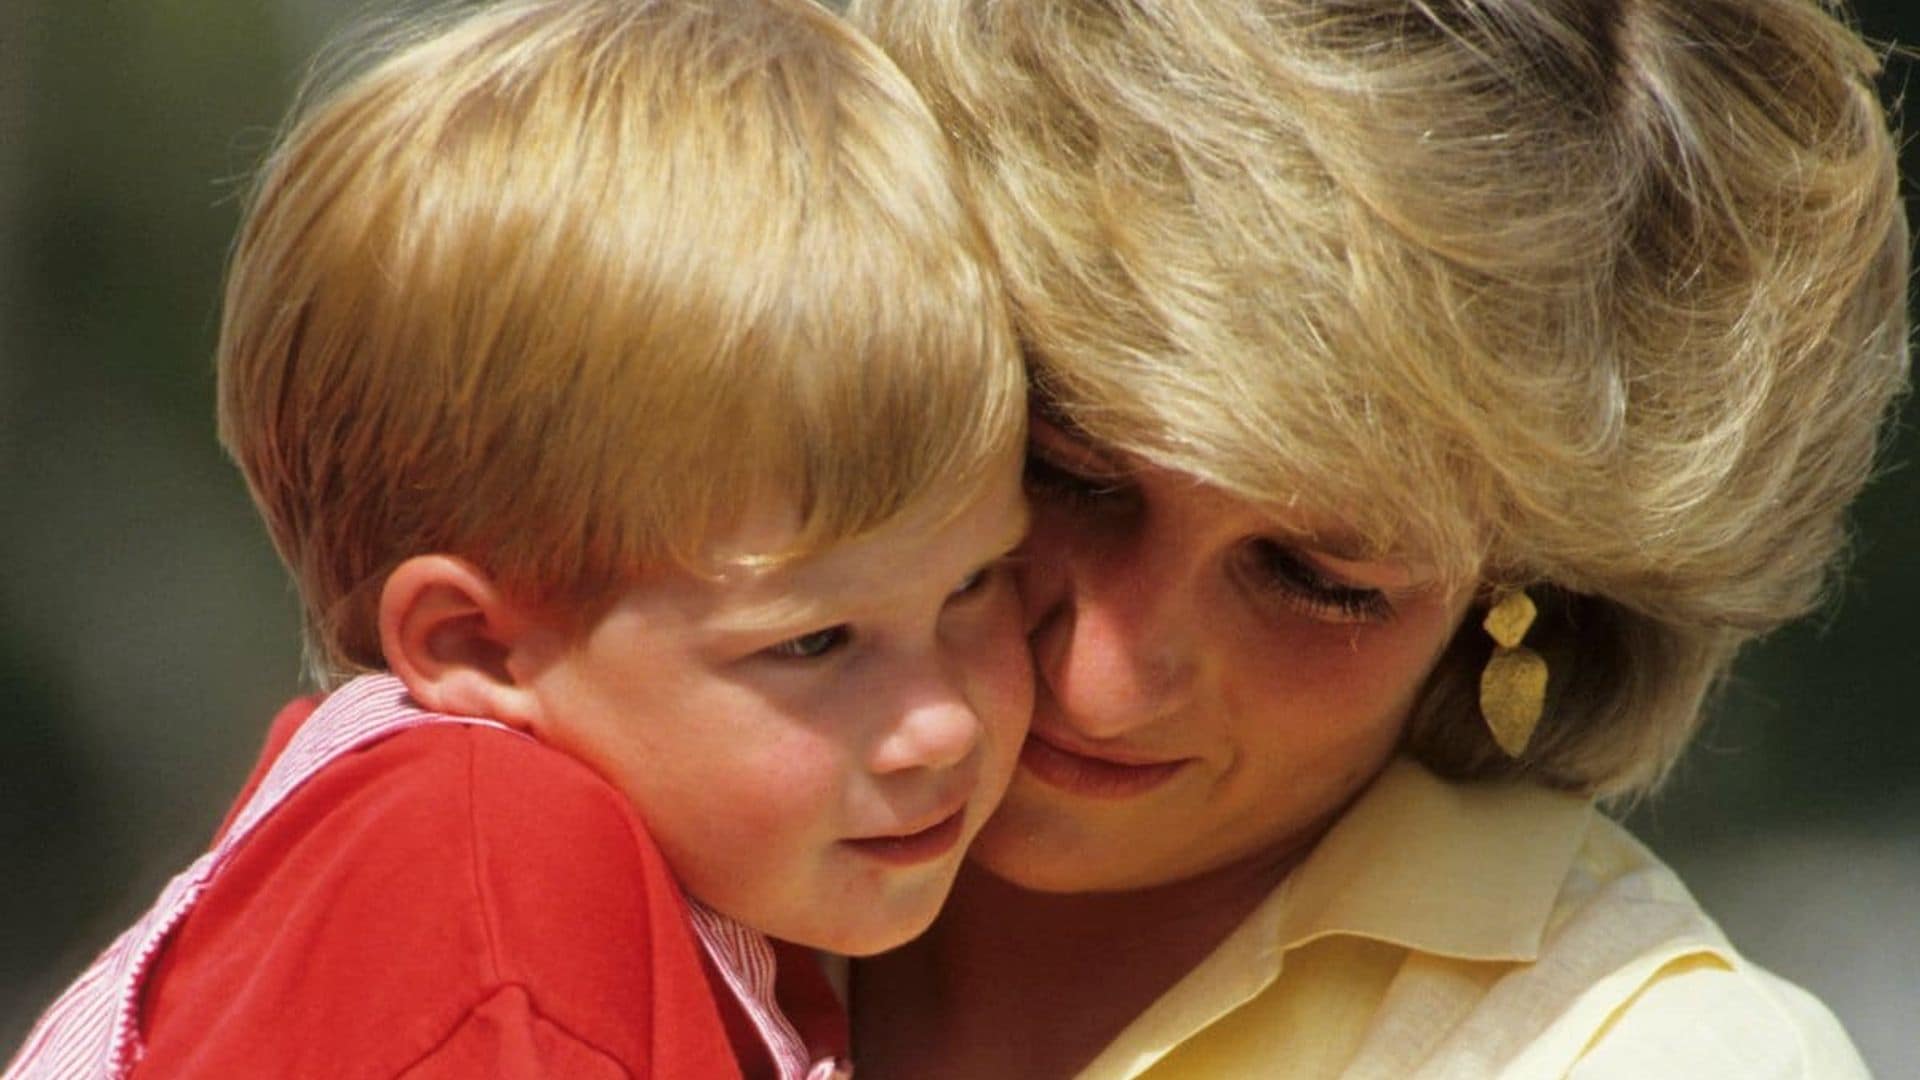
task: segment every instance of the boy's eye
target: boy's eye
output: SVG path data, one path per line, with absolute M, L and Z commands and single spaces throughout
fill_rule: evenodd
M 850 629 L 843 625 L 837 625 L 787 639 L 764 650 L 767 655 L 778 658 L 803 660 L 821 657 L 841 647 L 850 637 Z
M 1380 589 L 1348 584 L 1331 578 L 1286 544 L 1269 539 L 1255 539 L 1243 546 L 1240 561 L 1243 579 L 1260 594 L 1277 600 L 1311 617 L 1331 622 L 1358 623 L 1384 622 L 1394 614 L 1393 606 Z

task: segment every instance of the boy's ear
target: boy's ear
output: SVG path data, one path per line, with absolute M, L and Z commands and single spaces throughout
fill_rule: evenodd
M 383 586 L 379 606 L 379 632 L 389 669 L 404 682 L 415 701 L 434 712 L 491 718 L 526 730 L 534 725 L 538 701 L 518 672 L 515 654 L 539 634 L 538 621 L 479 568 L 455 556 L 435 554 L 409 558 L 392 571 Z

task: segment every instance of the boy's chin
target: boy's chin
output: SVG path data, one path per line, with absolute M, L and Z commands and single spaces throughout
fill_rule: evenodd
M 870 906 L 861 914 L 868 916 L 858 922 L 840 921 L 797 929 L 793 936 L 777 935 L 793 943 L 855 958 L 876 955 L 902 946 L 924 934 L 937 918 L 950 887 L 952 875 L 948 874 L 929 898 L 891 905 L 883 901 Z
M 904 945 L 921 936 L 932 924 L 939 911 L 936 907 L 928 915 L 909 930 L 865 935 L 848 939 L 842 947 L 825 949 L 828 951 L 855 958 L 867 957 L 886 952 Z

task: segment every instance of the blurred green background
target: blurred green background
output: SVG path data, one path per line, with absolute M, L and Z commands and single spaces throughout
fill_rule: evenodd
M 0 0 L 0 517 L 0 980 L 0 1057 L 8 1056 L 39 1009 L 200 850 L 247 769 L 271 711 L 301 688 L 294 598 L 213 435 L 211 362 L 220 276 L 244 181 L 266 147 L 303 69 L 328 33 L 364 10 L 326 0 Z M 1900 679 L 1920 667 L 1920 433 L 1920 406 L 1909 400 L 1878 481 L 1858 507 L 1856 551 L 1838 604 L 1751 650 L 1703 736 L 1664 795 L 1636 812 L 1633 826 L 1669 859 L 1752 957 L 1813 989 L 1836 1009 L 1880 1075 L 1920 1075 L 1920 926 L 1920 707 Z M 1920 13 L 1910 0 L 1859 5 L 1862 28 L 1874 39 L 1920 44 Z M 1883 86 L 1894 101 L 1920 67 L 1894 57 Z

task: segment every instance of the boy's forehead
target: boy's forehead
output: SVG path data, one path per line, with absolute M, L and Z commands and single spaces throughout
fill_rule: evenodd
M 947 505 L 924 506 L 908 511 L 874 531 L 793 560 L 770 565 L 753 565 L 753 558 L 789 545 L 798 530 L 798 514 L 790 504 L 756 505 L 742 516 L 740 526 L 712 547 L 721 571 L 704 579 L 709 626 L 724 631 L 803 622 L 826 609 L 861 603 L 884 604 L 890 593 L 925 585 L 930 575 L 959 576 L 1019 545 L 1027 529 L 1027 507 L 1016 475 L 960 503 L 958 509 Z

